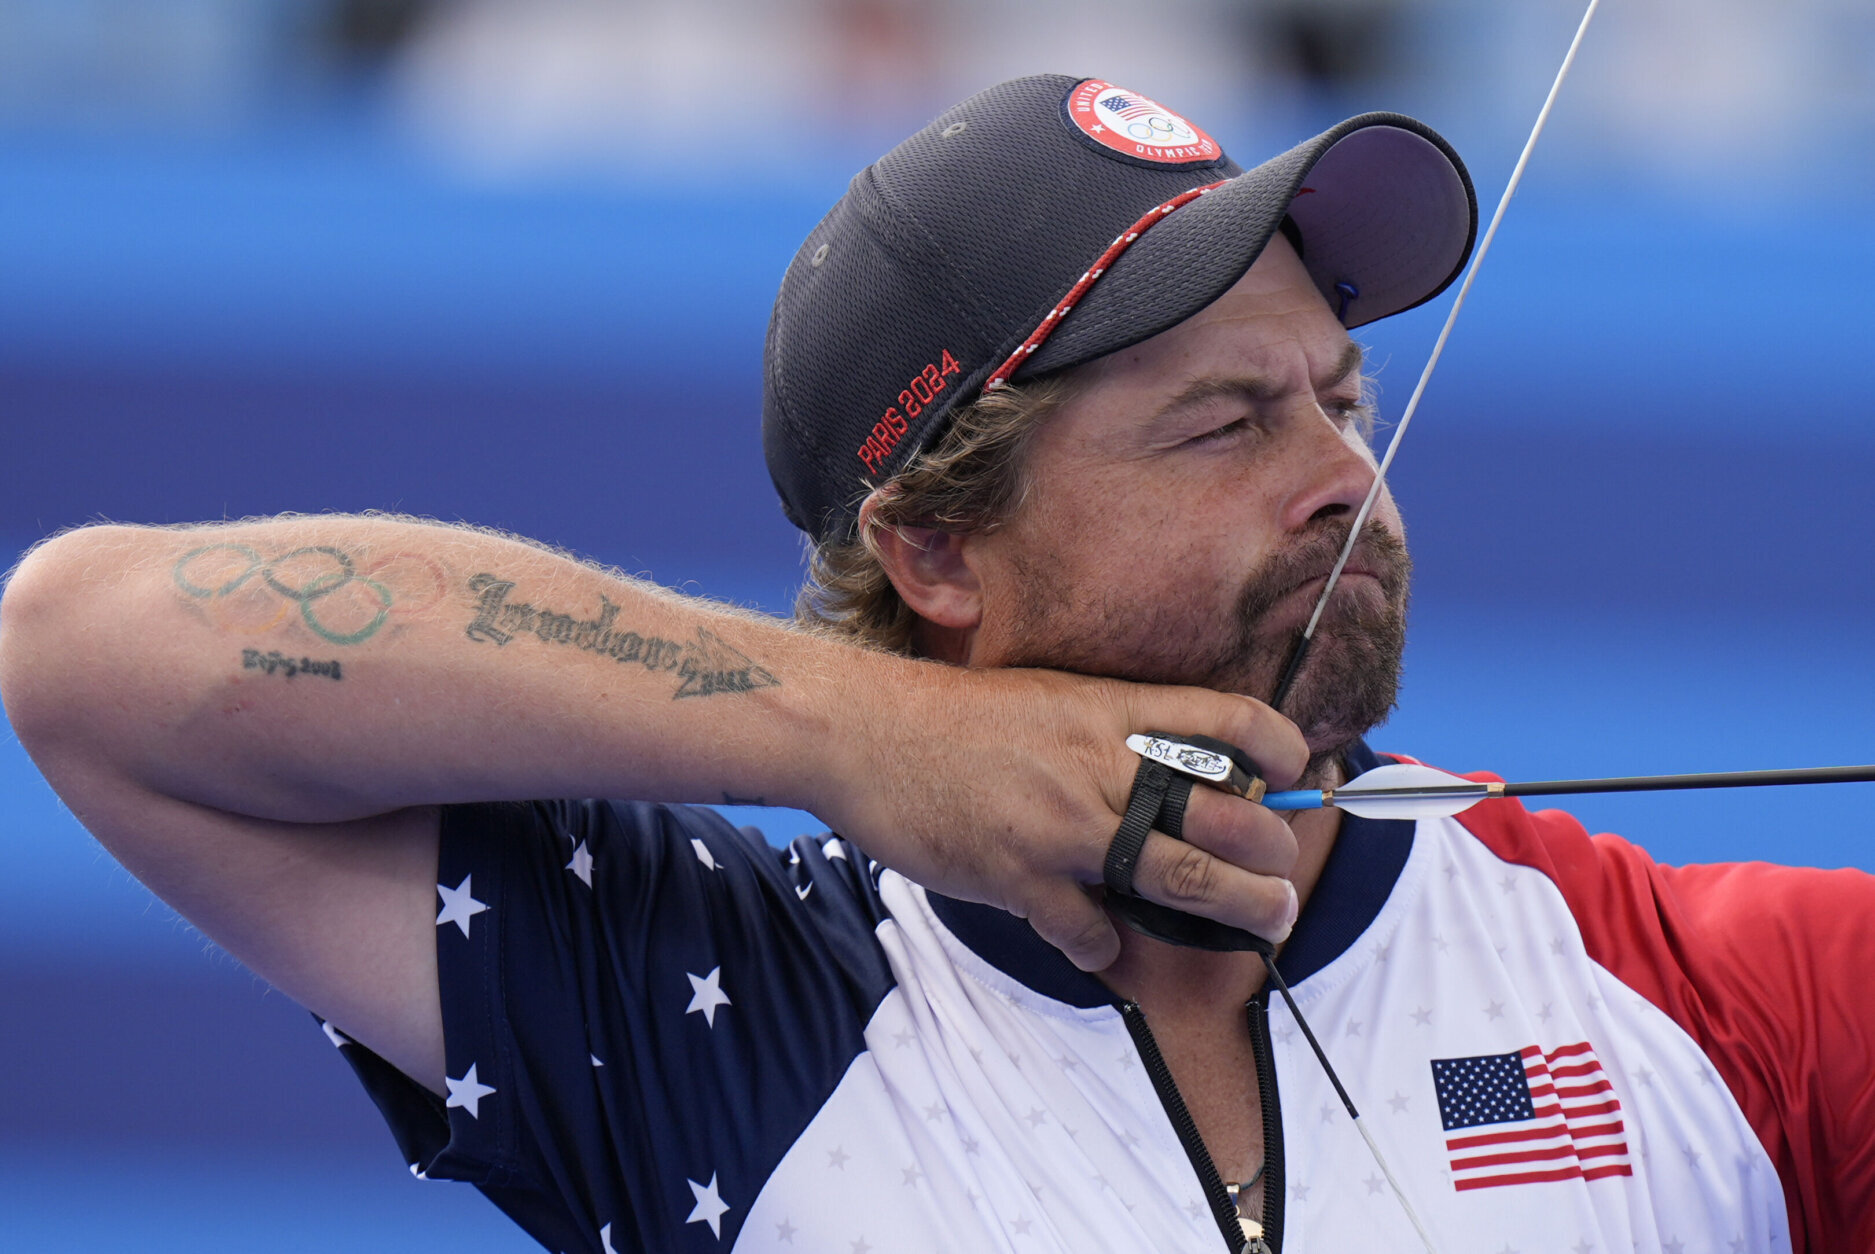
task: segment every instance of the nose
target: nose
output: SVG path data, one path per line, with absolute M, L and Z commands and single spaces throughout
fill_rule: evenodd
M 1317 405 L 1310 404 L 1311 414 L 1296 423 L 1295 469 L 1290 480 L 1293 486 L 1283 503 L 1280 520 L 1285 530 L 1300 531 L 1321 520 L 1343 517 L 1351 521 L 1372 485 L 1377 468 L 1371 453 L 1357 428 L 1335 422 Z

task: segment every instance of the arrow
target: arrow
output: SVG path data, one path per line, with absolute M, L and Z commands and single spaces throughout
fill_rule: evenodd
M 1875 781 L 1875 765 L 1522 782 L 1477 782 L 1423 765 L 1402 763 L 1375 768 L 1334 789 L 1281 791 L 1268 794 L 1261 803 L 1268 808 L 1282 811 L 1335 808 L 1369 819 L 1420 819 L 1454 816 L 1483 800 L 1510 797 L 1773 786 Z

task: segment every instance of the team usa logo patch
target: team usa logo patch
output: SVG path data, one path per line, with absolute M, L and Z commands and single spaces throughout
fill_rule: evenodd
M 1089 79 L 1075 86 L 1067 101 L 1067 114 L 1072 123 L 1091 139 L 1114 152 L 1159 163 L 1178 164 L 1214 160 L 1222 155 L 1218 143 L 1199 127 L 1151 99 L 1100 80 Z

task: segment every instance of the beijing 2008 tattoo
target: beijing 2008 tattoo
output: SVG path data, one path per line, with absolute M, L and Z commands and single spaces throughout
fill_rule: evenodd
M 679 641 L 616 628 L 619 607 L 601 594 L 599 611 L 591 618 L 581 618 L 509 599 L 515 584 L 486 572 L 469 579 L 468 588 L 477 598 L 474 618 L 464 631 L 470 640 L 504 646 L 518 636 L 530 633 L 544 643 L 558 644 L 608 657 L 620 664 L 637 664 L 652 672 L 674 674 L 679 682 L 672 699 L 744 692 L 780 685 L 777 677 L 713 633 L 699 627 L 693 640 Z
M 445 576 L 434 561 L 414 553 L 395 553 L 362 567 L 354 554 L 330 545 L 303 546 L 269 556 L 246 544 L 222 542 L 196 547 L 179 557 L 171 572 L 176 588 L 204 605 L 212 622 L 223 629 L 239 635 L 261 635 L 282 624 L 295 609 L 304 625 L 326 643 L 344 646 L 359 644 L 375 636 L 394 615 L 412 616 L 440 602 L 448 590 Z
M 293 658 L 276 651 L 265 653 L 252 649 L 243 649 L 242 654 L 242 669 L 261 670 L 270 675 L 279 674 L 290 680 L 300 674 L 321 676 L 337 681 L 343 679 L 340 660 L 321 661 L 305 657 Z

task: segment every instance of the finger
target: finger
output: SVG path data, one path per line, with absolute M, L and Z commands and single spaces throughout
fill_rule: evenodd
M 1286 877 L 1293 871 L 1299 851 L 1292 828 L 1276 813 L 1253 803 L 1201 785 L 1193 788 L 1185 809 L 1182 839 L 1237 867 L 1260 875 Z
M 1257 764 L 1266 783 L 1275 788 L 1288 788 L 1299 778 L 1310 757 L 1306 741 L 1292 722 L 1260 701 L 1247 697 L 1197 688 L 1139 685 L 1130 687 L 1130 718 L 1136 731 L 1156 730 L 1173 735 L 1194 733 L 1216 737 L 1240 748 Z
M 1118 958 L 1120 947 L 1118 934 L 1110 918 L 1081 887 L 1060 882 L 1040 889 L 1031 903 L 1028 916 L 1031 925 L 1042 938 L 1065 954 L 1079 969 L 1089 972 L 1103 970 Z
M 1299 909 L 1293 884 L 1284 878 L 1247 871 L 1187 841 L 1177 840 L 1156 831 L 1149 835 L 1134 872 L 1133 892 L 1159 904 L 1235 926 L 1274 942 L 1286 939 Z

